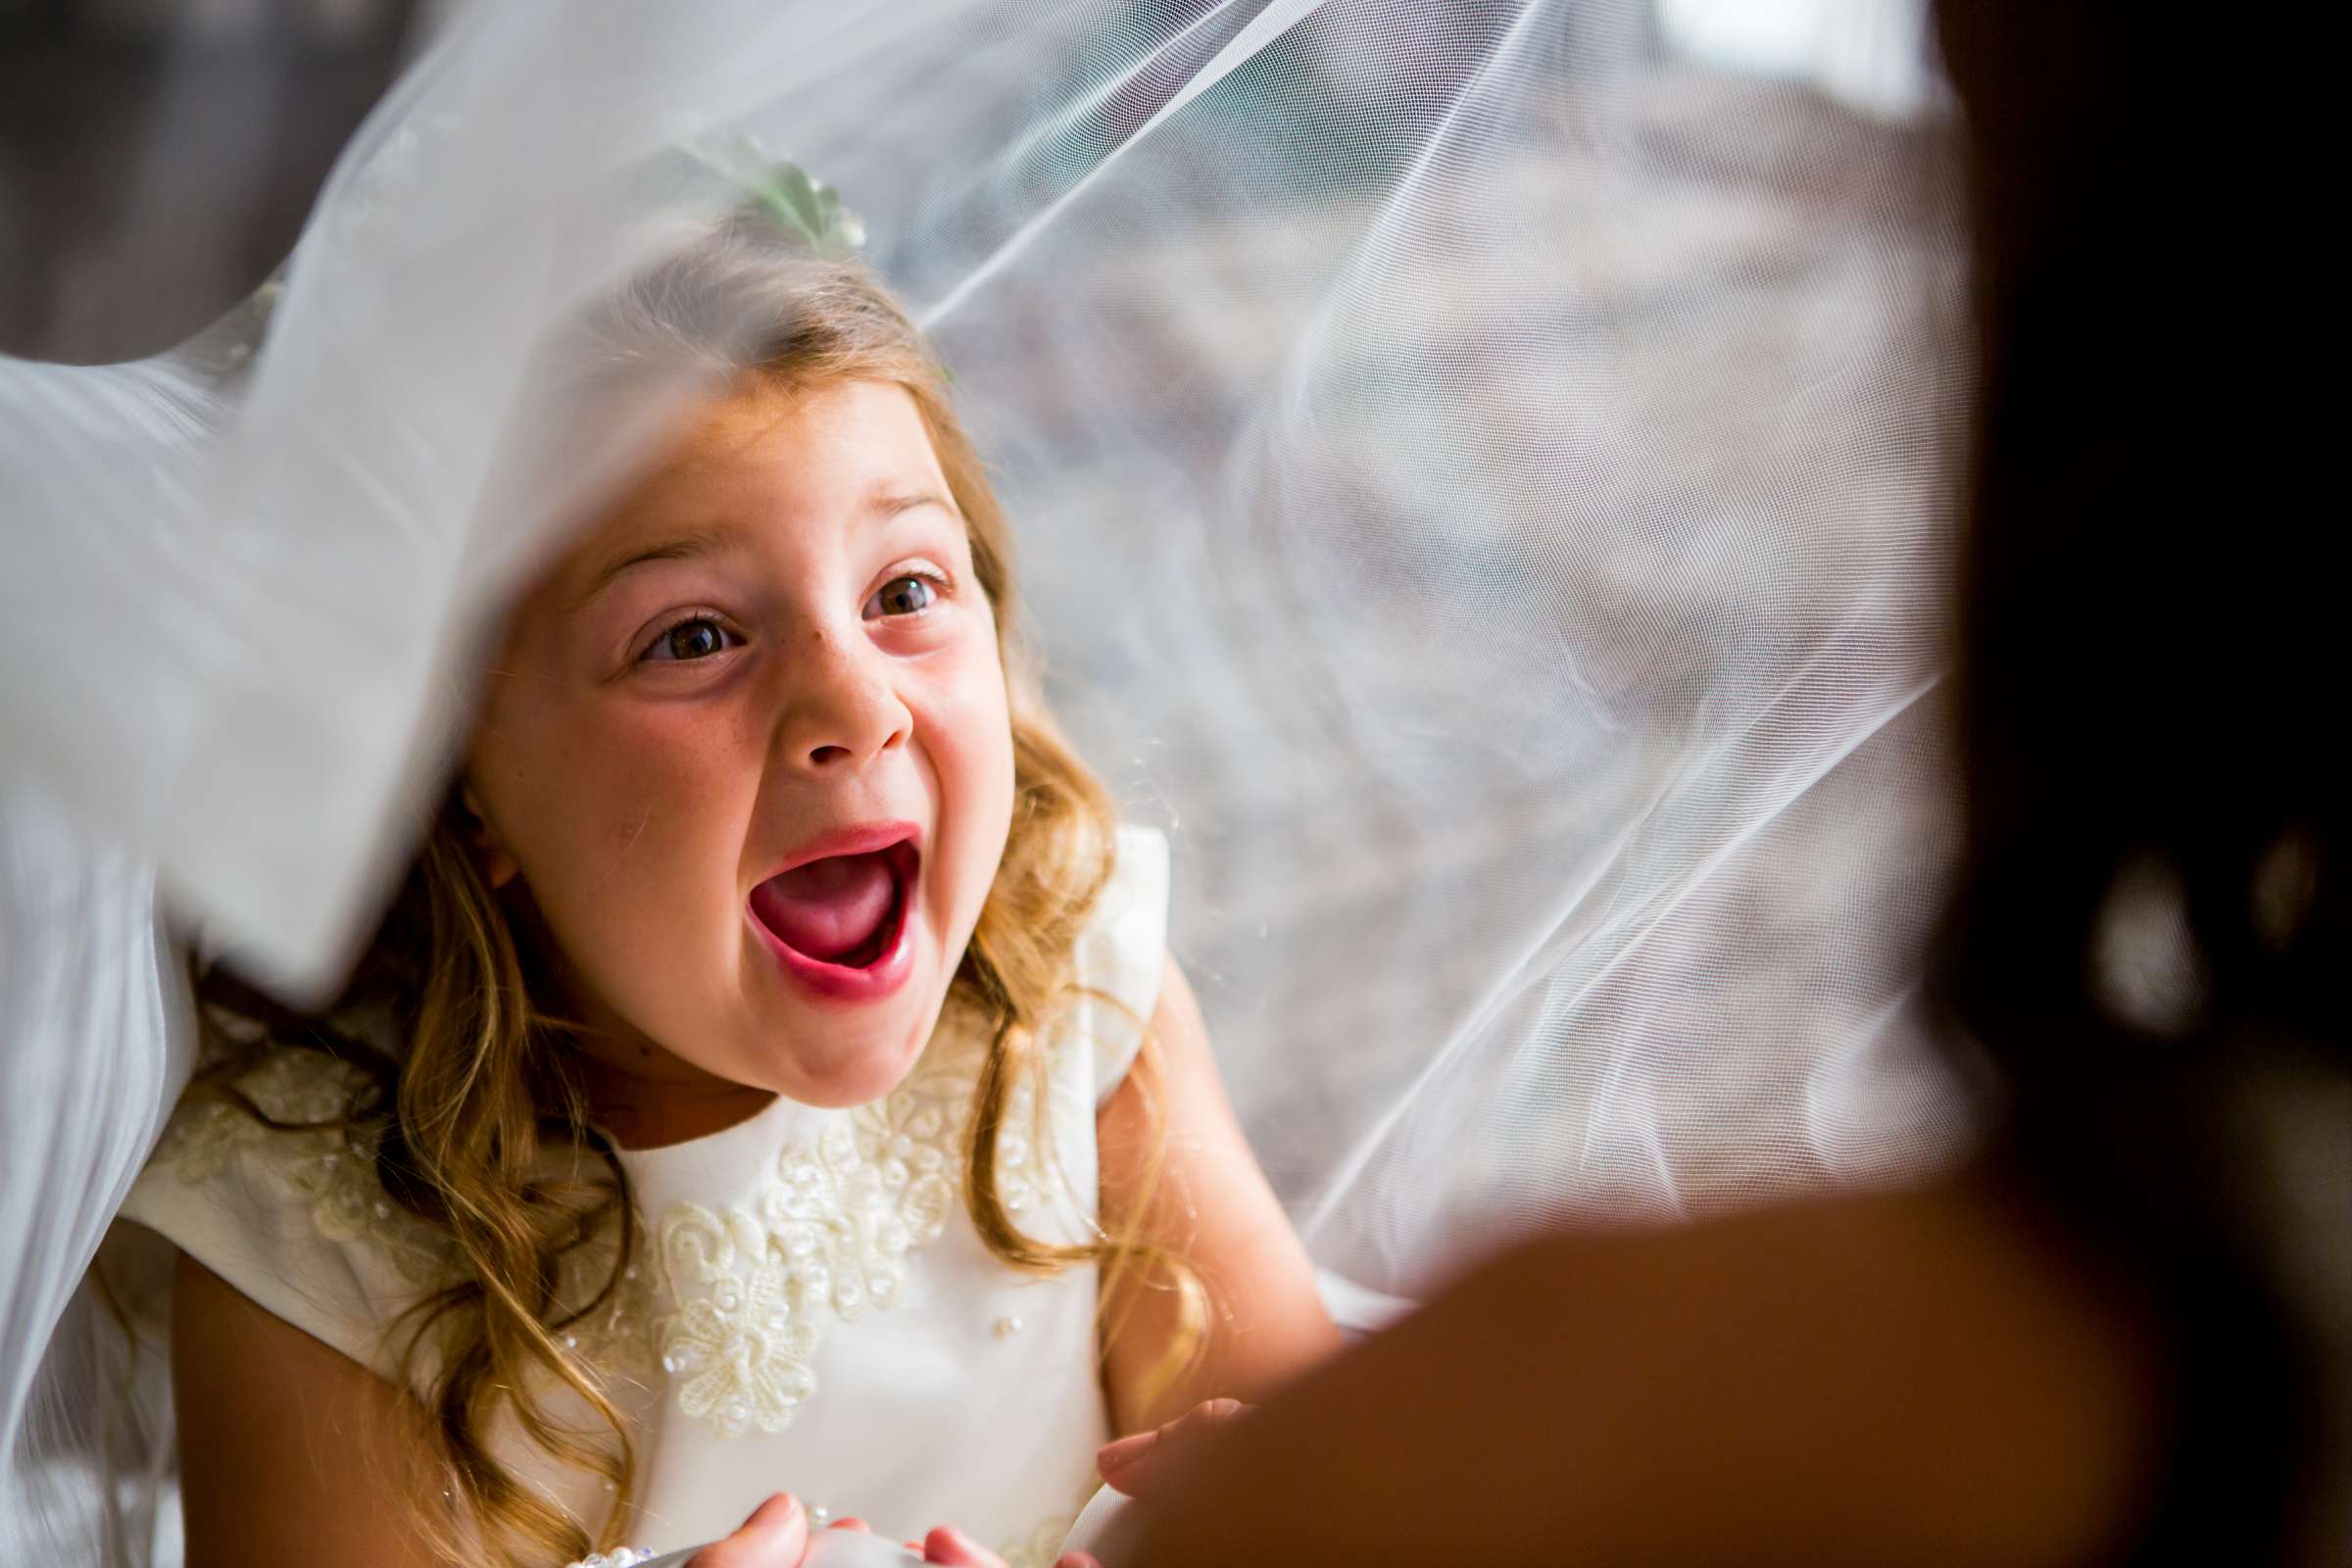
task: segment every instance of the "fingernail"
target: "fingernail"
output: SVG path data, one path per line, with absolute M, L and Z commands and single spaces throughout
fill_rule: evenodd
M 919 1544 L 910 1543 L 926 1562 L 964 1561 L 978 1553 L 976 1543 L 959 1528 L 950 1525 L 941 1525 L 933 1528 Z
M 800 1501 L 789 1494 L 777 1494 L 762 1501 L 744 1521 L 746 1527 L 772 1510 L 779 1510 L 782 1519 L 789 1520 L 801 1507 Z
M 1104 1446 L 1098 1451 L 1098 1469 L 1119 1468 L 1131 1463 L 1147 1451 L 1159 1440 L 1160 1432 L 1156 1429 L 1120 1439 Z

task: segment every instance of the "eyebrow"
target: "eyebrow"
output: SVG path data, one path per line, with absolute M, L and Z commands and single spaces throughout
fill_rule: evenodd
M 696 530 L 633 551 L 610 561 L 596 571 L 585 590 L 571 604 L 575 611 L 593 602 L 618 577 L 634 567 L 654 563 L 690 560 L 725 552 L 738 543 L 734 530 L 714 529 Z
M 607 563 L 595 572 L 585 590 L 572 602 L 575 612 L 593 602 L 618 577 L 634 567 L 655 563 L 694 560 L 741 548 L 741 529 L 724 525 L 693 530 L 630 552 Z M 927 506 L 942 510 L 963 526 L 965 519 L 951 500 L 931 491 L 879 490 L 857 509 L 860 521 L 883 522 Z
M 947 513 L 960 524 L 965 521 L 960 512 L 951 499 L 930 491 L 911 491 L 904 492 L 885 490 L 873 494 L 859 510 L 868 520 L 883 521 L 924 507 L 934 507 Z

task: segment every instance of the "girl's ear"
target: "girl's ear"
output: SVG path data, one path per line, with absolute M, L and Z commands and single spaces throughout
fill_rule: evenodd
M 518 864 L 491 829 L 477 796 L 468 783 L 461 789 L 460 808 L 468 842 L 476 852 L 479 869 L 493 891 L 504 889 L 518 873 Z

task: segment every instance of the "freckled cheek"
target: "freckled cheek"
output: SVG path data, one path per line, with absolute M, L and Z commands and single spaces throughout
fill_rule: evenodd
M 528 761 L 530 810 L 517 826 L 525 878 L 552 898 L 591 889 L 605 902 L 641 911 L 647 921 L 674 921 L 686 907 L 723 896 L 731 902 L 744 831 L 758 788 L 760 750 L 757 738 L 729 714 L 700 708 L 648 706 L 626 712 L 578 715 L 582 721 L 561 725 Z
M 956 911 L 967 919 L 976 915 L 1002 858 L 1012 806 L 1012 763 L 1008 714 L 1001 670 L 993 658 L 958 668 L 925 690 L 922 712 L 926 757 L 933 772 L 945 840 L 941 847 L 952 862 Z

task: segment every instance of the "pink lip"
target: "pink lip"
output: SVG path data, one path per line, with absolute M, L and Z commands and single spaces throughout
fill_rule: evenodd
M 762 881 L 815 860 L 833 857 L 874 853 L 906 841 L 920 849 L 923 829 L 914 822 L 886 820 L 849 825 L 828 831 L 803 844 L 764 875 Z
M 833 829 L 804 844 L 768 873 L 769 878 L 812 861 L 838 856 L 870 854 L 905 845 L 898 868 L 898 895 L 880 956 L 864 966 L 822 961 L 790 946 L 772 933 L 747 900 L 746 917 L 788 977 L 817 1001 L 850 1004 L 879 1001 L 896 993 L 911 975 L 913 956 L 912 906 L 919 874 L 920 826 L 907 821 L 879 821 Z

